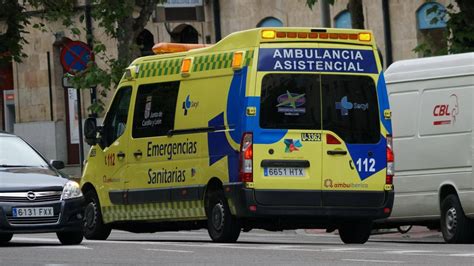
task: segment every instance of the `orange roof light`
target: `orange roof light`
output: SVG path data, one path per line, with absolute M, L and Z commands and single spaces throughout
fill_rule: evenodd
M 238 52 L 234 52 L 232 62 L 232 67 L 234 70 L 238 70 L 238 69 L 242 68 L 244 56 L 244 52 L 242 51 L 236 51 Z
M 274 39 L 276 35 L 276 32 L 273 30 L 263 30 L 261 34 L 262 39 Z
M 159 54 L 172 53 L 189 51 L 189 50 L 207 47 L 209 45 L 201 44 L 195 44 L 175 43 L 159 43 L 154 45 L 152 49 L 155 54 Z
M 362 41 L 367 41 L 367 42 L 371 41 L 371 34 L 366 32 L 364 33 L 359 33 L 359 40 Z

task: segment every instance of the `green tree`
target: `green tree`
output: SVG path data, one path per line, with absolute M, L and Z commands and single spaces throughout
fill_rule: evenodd
M 94 39 L 93 46 L 95 57 L 105 61 L 108 67 L 102 68 L 92 62 L 87 69 L 74 75 L 72 82 L 76 88 L 85 89 L 98 85 L 102 88 L 101 94 L 104 95 L 119 82 L 125 68 L 132 60 L 140 55 L 140 49 L 135 43 L 136 39 L 146 26 L 157 4 L 167 1 L 165 0 L 86 0 L 86 5 L 91 7 L 91 17 L 97 22 L 99 27 L 103 28 L 108 37 L 117 40 L 117 46 L 118 58 L 109 58 L 105 45 Z M 32 12 L 25 12 L 25 7 L 30 6 L 43 18 L 43 22 L 32 25 L 36 28 L 48 33 L 47 26 L 44 22 L 59 21 L 75 35 L 86 33 L 84 22 L 84 7 L 77 7 L 77 0 L 26 0 L 22 1 L 10 0 L 0 0 L 0 30 L 2 23 L 7 30 L 0 32 L 0 61 L 7 62 L 14 61 L 21 62 L 27 55 L 22 52 L 22 48 L 27 42 L 24 36 L 29 33 L 25 29 L 30 23 Z M 104 104 L 99 101 L 89 108 L 94 111 L 102 111 Z M 73 18 L 79 14 L 81 23 L 76 23 Z
M 357 29 L 364 29 L 364 19 L 363 8 L 363 4 L 362 0 L 349 0 L 347 7 L 347 8 L 351 15 L 351 22 L 352 28 Z M 306 3 L 311 9 L 318 1 L 319 0 L 307 0 Z M 334 4 L 335 0 L 327 0 L 328 3 L 332 5 Z

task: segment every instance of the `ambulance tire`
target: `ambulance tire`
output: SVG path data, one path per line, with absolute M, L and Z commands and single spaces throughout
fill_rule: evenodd
M 84 215 L 83 234 L 86 239 L 93 240 L 106 240 L 111 232 L 111 227 L 103 223 L 102 214 L 100 210 L 100 203 L 98 199 L 97 195 L 94 190 L 90 190 L 84 193 L 86 201 L 86 206 L 84 211 Z
M 458 198 L 456 194 L 450 194 L 442 201 L 441 206 L 441 231 L 444 239 L 446 243 L 455 243 L 459 244 L 464 243 L 471 243 L 474 239 L 474 221 L 469 219 L 465 215 Z
M 0 233 L 0 244 L 8 243 L 11 239 L 12 239 L 13 235 L 12 233 Z
M 341 240 L 346 244 L 363 244 L 368 241 L 371 233 L 372 227 L 372 221 L 350 221 L 340 225 L 338 229 Z
M 68 232 L 58 232 L 56 233 L 59 240 L 63 245 L 77 245 L 81 243 L 83 239 L 83 236 L 82 231 L 72 231 Z
M 209 195 L 209 205 L 207 213 L 208 219 L 208 232 L 211 238 L 214 242 L 225 243 L 232 243 L 236 242 L 239 236 L 241 231 L 241 227 L 239 222 L 237 218 L 231 214 L 227 201 L 222 191 L 216 191 Z

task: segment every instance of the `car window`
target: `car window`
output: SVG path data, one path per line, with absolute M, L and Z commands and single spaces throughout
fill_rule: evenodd
M 21 139 L 17 137 L 0 137 L 0 167 L 17 166 L 30 166 L 45 167 L 48 165 L 41 156 L 25 142 Z
M 107 147 L 110 145 L 119 137 L 124 133 L 127 123 L 128 111 L 129 107 L 132 88 L 130 87 L 123 87 L 118 89 L 118 91 L 104 120 L 102 134 L 102 146 Z
M 134 113 L 132 136 L 135 138 L 151 137 L 156 136 L 162 136 L 168 134 L 168 132 L 174 128 L 174 121 L 176 109 L 176 105 L 179 87 L 180 82 L 167 82 L 163 83 L 159 83 L 142 85 L 138 88 Z
M 321 129 L 320 84 L 320 80 L 319 75 L 307 74 L 268 74 L 262 79 L 260 116 L 260 125 L 263 128 L 280 129 Z
M 321 80 L 322 87 L 323 111 L 323 129 L 333 131 L 346 142 L 355 144 L 368 143 L 377 143 L 380 138 L 380 126 L 378 106 L 375 83 L 372 78 L 365 76 L 333 75 L 322 75 Z

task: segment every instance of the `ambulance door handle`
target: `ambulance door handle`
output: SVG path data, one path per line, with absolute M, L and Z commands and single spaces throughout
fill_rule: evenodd
M 134 152 L 133 155 L 138 158 L 142 156 L 143 155 L 141 150 L 138 150 Z
M 341 150 L 328 150 L 327 153 L 329 155 L 346 155 L 347 153 L 347 151 Z
M 126 158 L 125 157 L 125 153 L 121 151 L 120 150 L 117 154 L 117 158 L 120 159 Z

